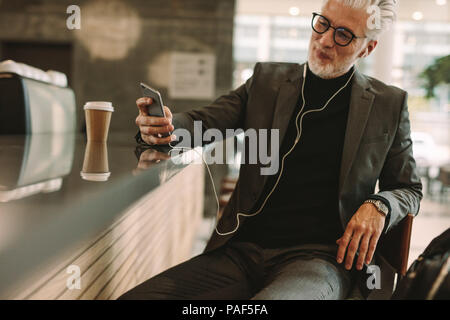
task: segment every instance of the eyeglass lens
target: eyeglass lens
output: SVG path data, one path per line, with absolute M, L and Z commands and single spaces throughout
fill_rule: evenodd
M 352 40 L 353 39 L 353 35 L 347 30 L 342 28 L 337 28 L 335 29 L 334 38 L 335 42 L 339 45 L 344 46 L 348 45 Z M 329 21 L 322 16 L 318 15 L 315 15 L 313 19 L 313 28 L 317 33 L 322 34 L 326 32 L 330 27 L 330 25 Z

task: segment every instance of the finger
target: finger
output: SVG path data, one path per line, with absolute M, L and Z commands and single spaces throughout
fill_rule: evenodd
M 142 170 L 146 170 L 153 166 L 154 164 L 153 162 L 145 161 L 139 161 L 137 168 L 138 170 L 139 168 L 142 172 Z
M 142 115 L 148 116 L 148 112 L 147 107 L 153 103 L 153 101 L 151 98 L 147 97 L 144 97 L 137 99 L 136 103 L 140 113 Z
M 154 162 L 152 161 L 166 160 L 170 159 L 170 156 L 161 152 L 160 152 L 153 150 L 150 151 L 152 152 L 146 152 L 151 150 L 148 150 L 147 151 L 141 154 L 140 160 L 143 161 Z
M 380 233 L 376 233 L 371 237 L 368 251 L 366 259 L 366 264 L 368 264 L 371 262 L 376 249 L 377 245 L 380 235 Z
M 142 153 L 141 154 L 139 159 L 139 163 L 143 162 L 148 161 L 149 155 L 149 154 L 153 153 L 153 150 L 147 150 Z
M 352 267 L 355 255 L 358 249 L 362 234 L 361 232 L 357 232 L 355 233 L 354 233 L 351 241 L 348 247 L 346 259 L 345 268 L 349 271 Z
M 164 126 L 171 125 L 171 124 L 170 120 L 164 117 L 159 117 L 147 116 L 139 115 L 136 120 L 136 124 L 139 126 Z
M 149 145 L 153 145 L 153 142 L 150 141 L 150 138 L 153 136 L 149 135 L 148 135 L 141 133 L 141 136 L 145 143 L 147 143 Z
M 148 135 L 148 140 L 152 143 L 150 144 L 161 145 L 168 144 L 176 139 L 175 135 L 171 135 L 167 137 L 163 138 L 159 138 L 152 135 L 150 135 L 149 137 Z
M 141 134 L 158 136 L 160 134 L 164 134 L 169 133 L 174 130 L 173 129 L 172 126 L 141 126 L 139 127 Z
M 140 155 L 139 163 L 143 162 L 142 163 L 146 162 L 150 162 L 150 161 L 154 160 L 154 154 L 158 151 L 156 151 L 152 149 L 149 149 L 145 151 Z
M 337 262 L 341 264 L 344 259 L 345 253 L 348 245 L 351 239 L 353 233 L 353 229 L 351 224 L 349 223 L 344 234 L 339 240 L 339 246 L 337 256 Z
M 362 238 L 361 243 L 359 249 L 359 254 L 358 259 L 356 265 L 357 270 L 361 270 L 365 261 L 365 259 L 367 255 L 369 244 L 370 239 L 372 235 L 370 234 L 365 234 Z
M 167 106 L 164 106 L 164 113 L 166 118 L 171 119 L 172 119 L 173 116 L 170 110 Z

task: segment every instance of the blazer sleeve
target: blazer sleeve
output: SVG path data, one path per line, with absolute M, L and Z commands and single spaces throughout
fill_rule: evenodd
M 420 206 L 420 202 L 423 196 L 422 191 L 422 184 L 416 168 L 416 164 L 413 155 L 409 115 L 407 103 L 407 94 L 405 91 L 404 96 L 403 105 L 400 112 L 398 128 L 392 145 L 389 151 L 379 178 L 379 187 L 380 191 L 376 196 L 386 200 L 389 204 L 390 212 L 385 232 L 389 231 L 410 213 L 414 215 L 418 214 Z
M 256 63 L 253 76 L 241 86 L 225 95 L 223 95 L 207 106 L 196 108 L 186 112 L 180 113 L 174 113 L 172 123 L 175 129 L 174 134 L 179 138 L 177 134 L 177 129 L 183 129 L 185 133 L 191 134 L 191 148 L 201 144 L 203 145 L 209 142 L 198 141 L 194 138 L 195 132 L 194 122 L 199 120 L 203 132 L 212 128 L 217 129 L 221 132 L 223 137 L 226 137 L 227 129 L 231 129 L 235 130 L 244 128 L 246 109 L 249 93 L 253 82 L 253 78 L 256 77 L 260 67 L 260 63 Z M 138 132 L 135 138 L 138 143 L 145 144 L 141 137 L 140 132 Z

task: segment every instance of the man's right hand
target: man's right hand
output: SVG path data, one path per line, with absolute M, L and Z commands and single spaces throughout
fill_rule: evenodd
M 136 123 L 139 128 L 142 138 L 147 144 L 152 145 L 164 145 L 168 144 L 176 139 L 175 135 L 171 135 L 167 137 L 163 137 L 163 135 L 171 132 L 174 130 L 174 126 L 172 124 L 172 113 L 168 107 L 164 106 L 165 117 L 157 117 L 149 116 L 147 110 L 147 106 L 153 104 L 153 99 L 146 97 L 137 99 L 136 103 L 139 110 L 139 114 L 136 119 Z

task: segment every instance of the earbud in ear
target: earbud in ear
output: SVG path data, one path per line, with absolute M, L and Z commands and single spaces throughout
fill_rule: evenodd
M 367 57 L 369 54 L 369 52 L 368 47 L 365 51 L 360 57 L 363 58 Z

